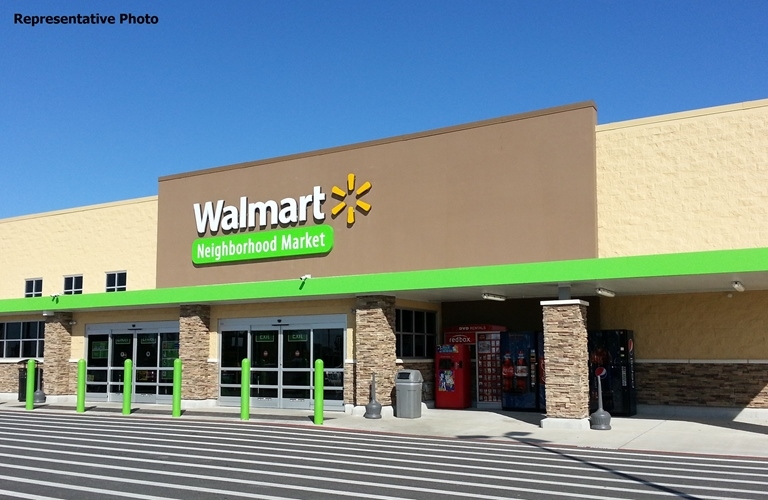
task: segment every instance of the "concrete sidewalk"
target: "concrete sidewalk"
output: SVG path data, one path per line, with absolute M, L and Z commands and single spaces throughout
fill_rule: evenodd
M 689 408 L 678 412 L 662 407 L 647 407 L 634 417 L 612 417 L 610 430 L 581 430 L 541 428 L 540 423 L 544 415 L 537 413 L 477 410 L 446 410 L 423 408 L 419 418 L 407 419 L 384 415 L 382 419 L 367 419 L 361 416 L 340 412 L 325 411 L 323 428 L 352 430 L 467 439 L 485 439 L 596 448 L 706 454 L 717 455 L 768 458 L 768 412 L 758 411 L 740 415 L 714 412 L 707 408 L 698 410 Z M 252 409 L 250 413 L 250 422 L 312 426 L 312 411 L 303 410 Z M 222 421 L 240 421 L 239 408 L 225 407 L 185 408 L 181 419 L 212 419 Z M 171 417 L 171 407 L 166 405 L 134 405 L 131 417 Z M 121 415 L 121 405 L 112 403 L 88 403 L 86 414 L 102 414 Z M 75 405 L 39 404 L 34 411 L 75 413 Z M 13 401 L 2 401 L 0 410 L 24 411 L 24 404 Z

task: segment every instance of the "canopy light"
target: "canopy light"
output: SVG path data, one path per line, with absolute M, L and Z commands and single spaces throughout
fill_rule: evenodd
M 733 281 L 732 284 L 731 284 L 734 289 L 739 292 L 744 292 L 745 290 L 745 288 L 742 282 L 738 281 Z
M 486 300 L 499 301 L 503 301 L 507 300 L 505 296 L 489 293 L 482 293 L 482 298 Z
M 595 292 L 599 295 L 601 296 L 608 297 L 615 297 L 616 293 L 614 291 L 603 288 L 596 288 Z

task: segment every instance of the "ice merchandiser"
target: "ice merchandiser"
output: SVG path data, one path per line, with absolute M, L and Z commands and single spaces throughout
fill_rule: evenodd
M 603 330 L 588 332 L 589 377 L 590 397 L 589 410 L 591 414 L 598 409 L 598 393 L 597 376 L 600 376 L 603 396 L 603 409 L 612 415 L 619 416 L 631 416 L 636 414 L 636 392 L 634 374 L 634 351 L 633 332 L 629 330 Z
M 499 360 L 501 364 L 501 394 L 502 410 L 534 410 L 539 411 L 545 409 L 543 341 L 543 336 L 537 332 L 503 332 L 501 335 Z
M 435 367 L 435 407 L 443 409 L 462 409 L 471 407 L 471 392 L 470 351 L 468 344 L 445 344 L 436 346 Z
M 444 330 L 444 340 L 446 344 L 469 344 L 472 364 L 471 380 L 472 384 L 472 398 L 477 408 L 494 409 L 501 409 L 501 368 L 499 356 L 500 333 L 507 330 L 504 326 L 488 324 L 471 324 L 451 327 Z

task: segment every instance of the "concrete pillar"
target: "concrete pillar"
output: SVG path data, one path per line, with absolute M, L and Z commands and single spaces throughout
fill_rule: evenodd
M 217 365 L 208 362 L 210 339 L 210 307 L 203 305 L 181 305 L 180 309 L 179 322 L 179 356 L 183 363 L 182 396 L 183 400 L 196 400 L 215 399 L 217 395 Z
M 589 429 L 589 398 L 588 357 L 586 316 L 588 303 L 583 300 L 564 300 L 542 301 L 543 313 L 546 407 L 546 418 L 540 422 L 542 427 L 558 428 Z
M 397 370 L 396 361 L 395 322 L 395 298 L 390 296 L 363 296 L 357 298 L 356 311 L 355 340 L 354 399 L 354 406 L 364 406 L 370 402 L 370 383 L 372 374 L 376 373 L 376 399 L 383 406 L 388 406 L 392 404 L 392 394 L 394 387 L 394 377 Z
M 57 312 L 52 316 L 45 317 L 45 332 L 44 337 L 45 341 L 43 371 L 43 385 L 46 395 L 71 395 L 76 393 L 76 363 L 70 363 L 72 340 L 72 312 Z

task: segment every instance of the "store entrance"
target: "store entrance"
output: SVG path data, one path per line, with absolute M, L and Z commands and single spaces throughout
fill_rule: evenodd
M 170 403 L 172 399 L 173 362 L 178 356 L 179 336 L 178 332 L 125 331 L 114 330 L 107 334 L 88 335 L 86 396 L 90 401 L 122 402 L 125 378 L 131 376 L 132 386 L 132 402 L 152 404 L 157 403 Z M 128 358 L 133 361 L 133 373 L 125 374 L 124 364 Z
M 241 385 L 241 362 L 247 357 L 251 363 L 250 386 L 250 405 L 254 407 L 307 409 L 312 407 L 314 399 L 314 361 L 323 358 L 326 406 L 343 408 L 343 361 L 344 327 L 322 328 L 323 324 L 297 324 L 306 322 L 305 318 L 287 318 L 285 323 L 249 325 L 247 329 L 221 329 L 221 372 L 220 403 L 227 405 L 239 404 Z

